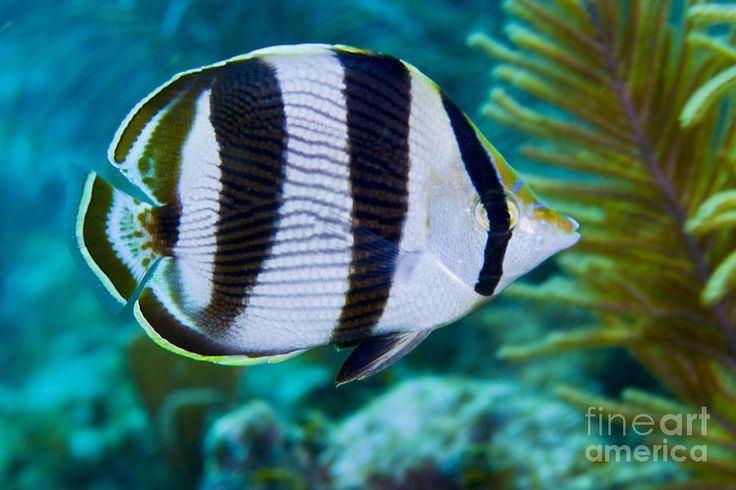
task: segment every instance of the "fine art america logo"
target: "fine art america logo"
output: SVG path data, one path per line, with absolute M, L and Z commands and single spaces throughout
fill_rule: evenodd
M 711 416 L 704 405 L 699 413 L 670 413 L 657 418 L 643 412 L 636 415 L 604 412 L 602 407 L 589 406 L 586 413 L 588 436 L 606 439 L 625 437 L 635 437 L 660 436 L 655 443 L 633 445 L 625 443 L 617 444 L 592 444 L 586 447 L 586 458 L 592 462 L 630 462 L 669 461 L 682 462 L 687 460 L 695 462 L 707 462 L 707 444 L 685 445 L 677 441 L 685 441 L 692 436 L 707 436 L 707 423 Z

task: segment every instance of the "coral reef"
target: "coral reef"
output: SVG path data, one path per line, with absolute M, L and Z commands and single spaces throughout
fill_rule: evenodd
M 427 378 L 404 382 L 337 426 L 323 457 L 338 488 L 410 488 L 414 480 L 436 488 L 442 488 L 442 482 L 453 482 L 480 487 L 494 485 L 504 488 L 534 488 L 543 482 L 553 488 L 563 483 L 572 484 L 571 477 L 580 471 L 581 457 L 587 439 L 580 415 L 562 404 L 555 404 L 525 392 L 513 384 Z
M 501 356 L 517 359 L 574 348 L 622 346 L 630 350 L 673 394 L 691 407 L 708 406 L 715 426 L 705 439 L 723 454 L 704 463 L 689 465 L 694 485 L 736 485 L 736 404 L 736 322 L 733 289 L 735 236 L 729 215 L 736 144 L 736 101 L 733 97 L 733 26 L 711 31 L 703 23 L 734 23 L 734 6 L 698 2 L 651 0 L 612 2 L 605 0 L 509 0 L 504 7 L 512 18 L 505 30 L 509 44 L 476 33 L 468 41 L 498 62 L 493 73 L 498 82 L 483 109 L 485 116 L 535 138 L 537 142 L 520 146 L 519 154 L 546 172 L 533 178 L 534 188 L 581 221 L 582 244 L 560 260 L 566 275 L 539 285 L 516 287 L 516 297 L 565 303 L 594 313 L 589 327 L 552 334 L 541 342 L 502 349 Z M 660 413 L 664 403 L 660 398 L 629 393 L 623 397 L 640 410 Z
M 650 484 L 676 481 L 682 477 L 673 464 L 639 464 L 611 463 L 590 469 L 583 456 L 588 445 L 601 443 L 600 437 L 586 434 L 585 421 L 575 409 L 546 395 L 536 394 L 515 382 L 489 382 L 433 377 L 406 380 L 335 425 L 320 419 L 298 426 L 283 420 L 263 401 L 255 401 L 224 416 L 214 424 L 207 437 L 207 460 L 202 489 L 268 488 L 278 483 L 290 488 L 373 489 L 433 489 L 478 488 L 555 489 L 616 488 L 633 483 Z
M 703 27 L 705 32 L 690 33 L 687 40 L 715 58 L 731 65 L 715 75 L 693 93 L 680 114 L 682 126 L 687 128 L 699 126 L 709 113 L 718 113 L 718 105 L 728 93 L 736 88 L 736 6 L 712 4 L 691 6 L 687 15 L 695 24 Z M 719 190 L 705 200 L 686 223 L 686 230 L 696 235 L 708 237 L 709 233 L 732 228 L 736 222 L 736 202 L 734 189 L 728 188 L 724 190 Z M 724 300 L 727 294 L 736 288 L 736 251 L 733 251 L 717 265 L 701 294 L 702 302 L 707 305 L 714 305 Z M 719 23 L 732 25 L 730 40 L 724 35 L 708 35 L 708 26 Z M 731 141 L 726 143 L 721 150 L 727 152 L 721 156 L 731 163 L 736 162 L 736 144 L 731 136 Z M 725 121 L 730 120 L 733 125 L 734 112 L 724 112 Z M 736 171 L 731 164 L 728 169 L 732 179 Z M 728 104 L 734 104 L 732 97 Z
M 206 458 L 205 475 L 201 485 L 202 489 L 231 489 L 242 488 L 261 489 L 270 488 L 276 484 L 285 484 L 294 483 L 289 488 L 306 488 L 301 475 L 306 469 L 297 465 L 297 461 L 287 443 L 287 427 L 277 416 L 273 409 L 263 401 L 254 401 L 224 416 L 215 422 L 210 430 L 205 443 Z

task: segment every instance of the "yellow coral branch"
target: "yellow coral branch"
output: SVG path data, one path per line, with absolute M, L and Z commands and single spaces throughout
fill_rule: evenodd
M 689 35 L 687 39 L 689 43 L 696 47 L 705 48 L 726 59 L 736 61 L 736 48 L 725 43 L 711 36 L 708 36 L 701 33 L 695 33 Z
M 694 216 L 688 219 L 686 225 L 686 229 L 690 232 L 700 234 L 728 226 L 736 225 L 736 190 L 730 190 L 717 193 L 708 198 L 698 209 Z
M 688 18 L 697 22 L 708 23 L 736 23 L 736 6 L 723 4 L 704 4 L 691 7 L 688 11 Z
M 517 361 L 558 353 L 563 350 L 585 349 L 626 345 L 639 341 L 643 338 L 639 332 L 629 329 L 614 329 L 597 326 L 595 327 L 550 334 L 541 341 L 536 343 L 501 347 L 496 354 L 499 359 Z
M 736 287 L 736 250 L 720 263 L 709 280 L 706 284 L 702 292 L 701 297 L 704 304 L 711 305 L 720 301 L 732 290 Z
M 515 19 L 506 30 L 509 46 L 475 37 L 472 43 L 503 63 L 494 70 L 500 86 L 510 86 L 538 100 L 521 104 L 502 89 L 494 89 L 483 113 L 495 120 L 545 141 L 519 149 L 523 157 L 555 168 L 554 178 L 545 177 L 538 190 L 582 222 L 583 238 L 577 247 L 559 260 L 565 279 L 555 278 L 542 285 L 518 285 L 509 289 L 510 296 L 580 308 L 593 312 L 601 330 L 586 329 L 554 334 L 532 345 L 503 347 L 501 357 L 518 359 L 586 346 L 624 345 L 676 394 L 691 404 L 711 403 L 731 441 L 736 433 L 736 409 L 732 408 L 736 386 L 736 301 L 731 293 L 736 289 L 736 228 L 736 191 L 728 192 L 736 183 L 736 100 L 729 91 L 736 86 L 736 67 L 726 66 L 736 59 L 736 25 L 719 37 L 697 26 L 736 20 L 736 6 L 680 0 L 507 0 L 506 9 Z M 736 482 L 717 463 L 692 469 L 699 476 L 714 475 L 714 481 Z M 628 396 L 614 408 L 623 410 L 644 401 Z M 585 71 L 592 71 L 594 83 L 579 80 Z
M 736 88 L 736 65 L 723 71 L 707 82 L 694 93 L 688 101 L 681 113 L 680 120 L 683 127 L 691 127 L 699 123 L 719 99 L 724 94 L 729 90 Z

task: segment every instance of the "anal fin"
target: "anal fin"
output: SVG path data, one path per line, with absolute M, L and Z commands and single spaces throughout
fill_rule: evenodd
M 336 378 L 336 385 L 339 385 L 368 377 L 385 369 L 408 354 L 431 333 L 432 329 L 426 329 L 417 331 L 401 332 L 368 338 L 360 343 L 352 352 L 343 364 Z

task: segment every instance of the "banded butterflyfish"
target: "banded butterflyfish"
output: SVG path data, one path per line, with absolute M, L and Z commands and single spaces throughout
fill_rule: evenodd
M 110 147 L 107 159 L 141 194 L 138 199 L 119 190 L 93 172 L 86 176 L 76 218 L 76 241 L 82 257 L 107 292 L 120 305 L 132 304 L 134 316 L 149 336 L 161 346 L 192 358 L 227 364 L 245 364 L 286 359 L 318 345 L 356 346 L 336 377 L 339 384 L 379 372 L 411 351 L 433 330 L 453 322 L 489 301 L 512 281 L 578 240 L 575 221 L 546 207 L 453 102 L 437 85 L 409 64 L 389 56 L 344 46 L 297 45 L 272 47 L 178 74 L 139 103 L 122 123 Z

